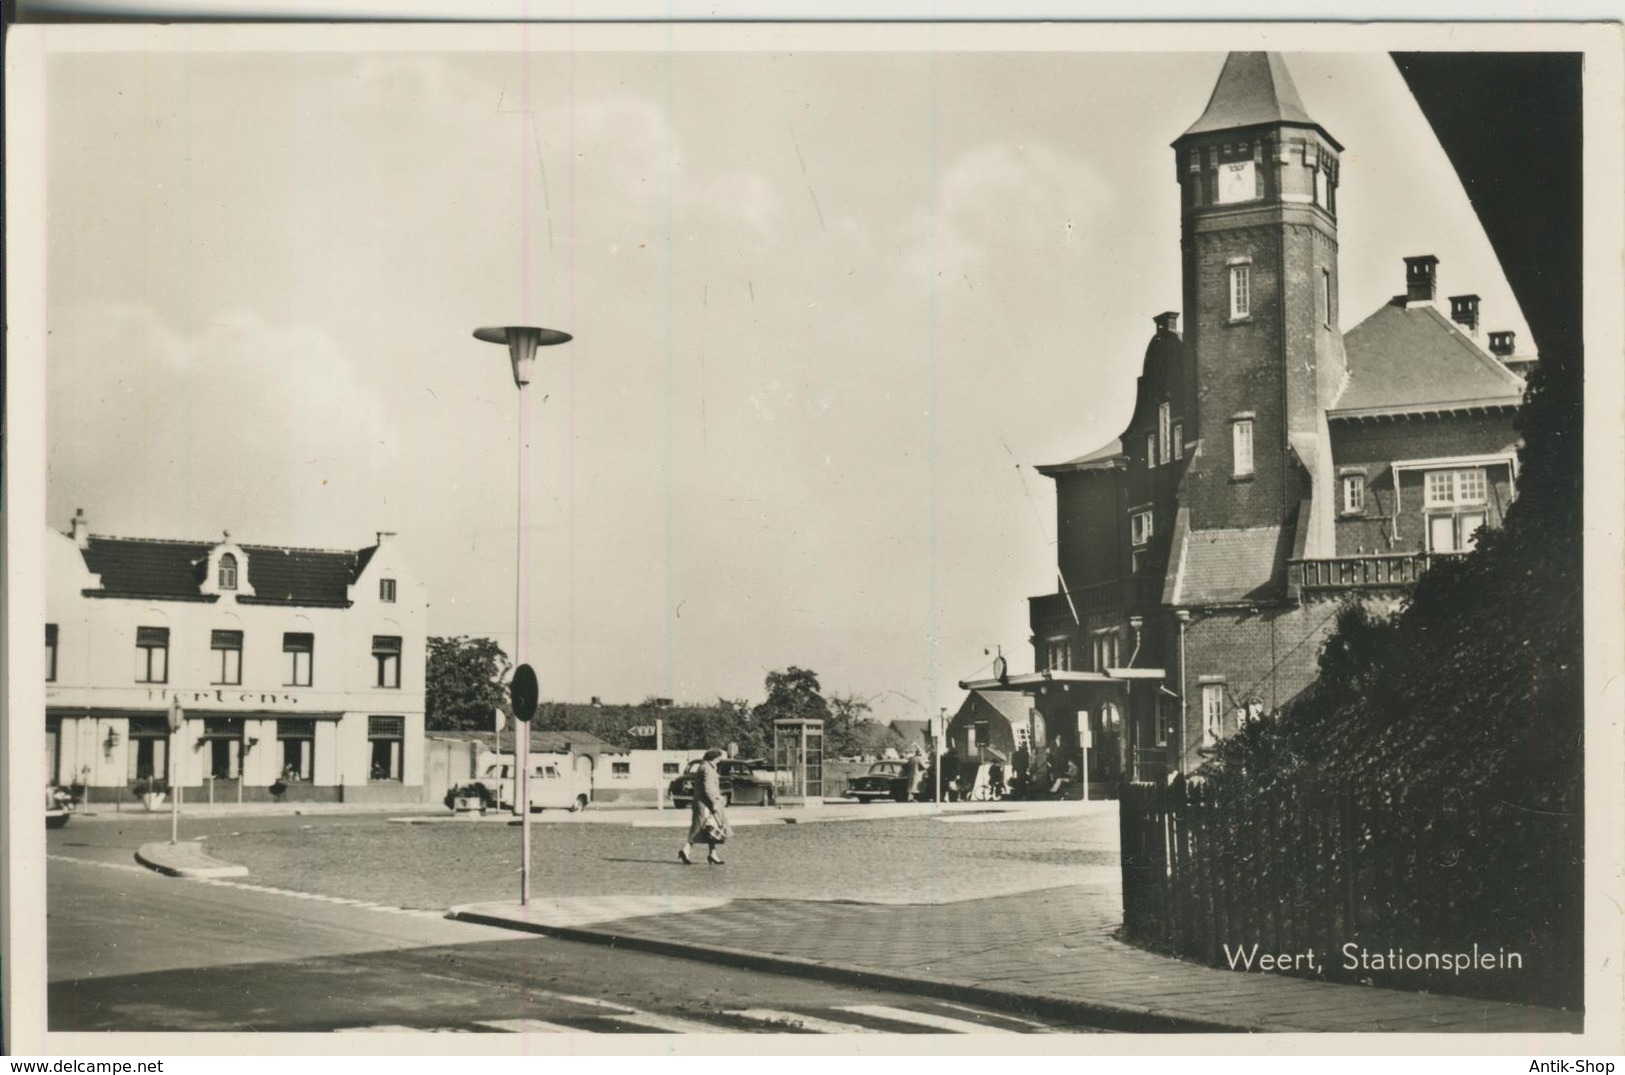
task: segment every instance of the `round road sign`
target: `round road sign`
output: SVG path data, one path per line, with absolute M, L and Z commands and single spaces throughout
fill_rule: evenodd
M 539 699 L 539 685 L 534 671 L 529 664 L 521 664 L 515 671 L 509 688 L 516 720 L 527 723 L 532 719 L 536 711 Z

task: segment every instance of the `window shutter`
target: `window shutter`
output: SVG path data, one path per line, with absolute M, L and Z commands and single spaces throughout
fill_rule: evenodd
M 284 634 L 283 652 L 313 652 L 313 633 L 296 633 L 290 632 Z
M 211 649 L 241 649 L 243 641 L 243 632 L 239 630 L 213 630 L 211 634 Z
M 400 654 L 402 646 L 402 639 L 397 636 L 374 636 L 372 646 L 374 654 Z
M 169 638 L 169 629 L 165 627 L 150 627 L 142 626 L 137 628 L 137 644 L 141 646 L 167 646 Z

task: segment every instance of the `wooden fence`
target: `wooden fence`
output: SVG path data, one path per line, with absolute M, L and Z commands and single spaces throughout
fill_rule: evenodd
M 1331 980 L 1504 999 L 1553 1007 L 1578 1008 L 1583 996 L 1582 819 L 1525 808 L 1490 796 L 1469 800 L 1450 790 L 1308 783 L 1288 784 L 1246 797 L 1220 795 L 1212 786 L 1181 778 L 1167 784 L 1126 784 L 1119 795 L 1125 935 L 1128 940 L 1215 966 L 1258 969 L 1262 954 L 1293 957 L 1287 965 L 1264 968 Z

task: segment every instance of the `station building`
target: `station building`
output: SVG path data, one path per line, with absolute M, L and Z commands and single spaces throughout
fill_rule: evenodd
M 1085 758 L 1090 786 L 1109 789 L 1122 779 L 1154 780 L 1198 767 L 1216 744 L 1249 720 L 1291 702 L 1317 675 L 1319 651 L 1343 602 L 1354 599 L 1392 608 L 1437 559 L 1470 551 L 1479 528 L 1499 526 L 1516 490 L 1519 440 L 1514 421 L 1535 356 L 1517 353 L 1513 332 L 1483 332 L 1477 294 L 1441 295 L 1439 259 L 1426 254 L 1404 257 L 1403 290 L 1344 333 L 1338 276 L 1340 143 L 1305 110 L 1282 57 L 1266 53 L 1230 54 L 1203 114 L 1171 144 L 1181 217 L 1183 312 L 1159 313 L 1141 365 L 1134 411 L 1122 427 L 1095 432 L 1105 443 L 1070 460 L 1037 468 L 1057 484 L 1057 588 L 1029 600 L 1035 672 L 1012 674 L 1001 659 L 992 677 L 960 684 L 973 691 L 1014 692 L 1026 700 L 1005 739 Z
M 48 533 L 45 643 L 47 768 L 57 784 L 84 786 L 89 801 L 129 801 L 137 781 L 168 781 L 172 759 L 186 801 L 262 801 L 275 796 L 294 801 L 419 801 L 423 795 L 427 595 L 389 533 L 379 533 L 375 545 L 354 551 L 239 544 L 228 533 L 216 542 L 93 536 L 81 511 L 67 533 Z M 177 698 L 185 715 L 179 733 L 170 734 L 168 714 Z

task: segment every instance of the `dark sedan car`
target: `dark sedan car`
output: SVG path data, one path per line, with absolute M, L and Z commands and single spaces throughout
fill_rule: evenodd
M 724 759 L 717 762 L 724 805 L 775 805 L 776 799 L 771 765 L 766 759 Z M 684 774 L 673 780 L 669 786 L 669 795 L 674 805 L 680 808 L 688 806 L 693 797 L 693 788 L 702 762 L 693 760 Z
M 848 781 L 846 795 L 863 803 L 883 799 L 889 799 L 901 802 L 908 801 L 907 787 L 906 762 L 901 760 L 882 760 L 872 764 L 868 773 L 853 777 Z

